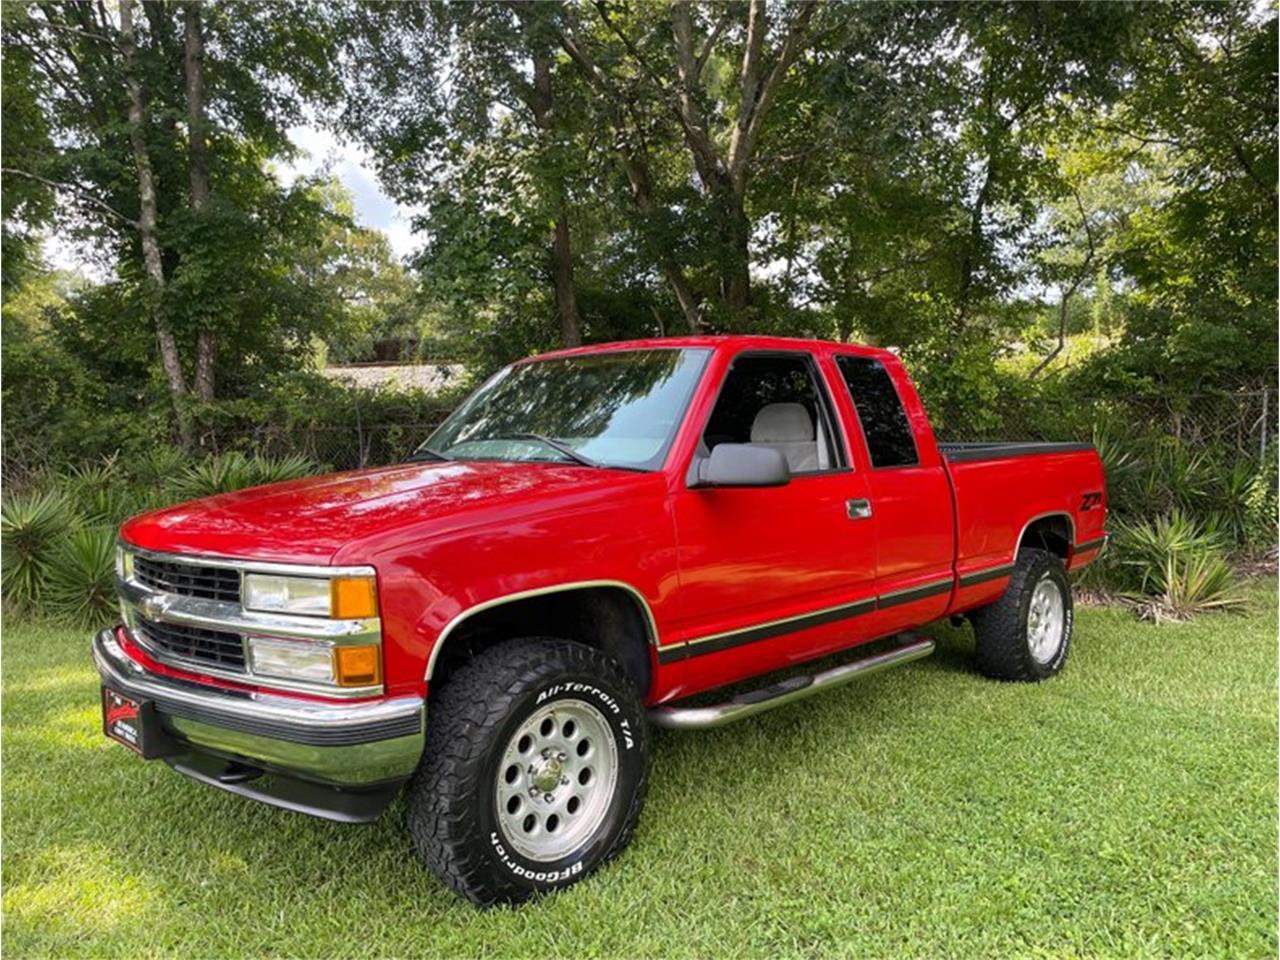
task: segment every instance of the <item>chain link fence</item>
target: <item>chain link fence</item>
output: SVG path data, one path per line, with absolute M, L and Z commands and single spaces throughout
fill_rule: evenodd
M 1045 441 L 1088 440 L 1100 433 L 1120 443 L 1162 436 L 1182 444 L 1240 459 L 1263 461 L 1276 437 L 1276 391 L 1268 387 L 1255 387 L 1232 391 L 1206 392 L 1175 397 L 1084 398 L 1056 408 L 1041 398 L 1026 404 L 1009 404 L 1005 409 L 994 411 L 987 426 L 976 426 L 967 420 L 942 425 L 937 431 L 941 440 L 956 441 L 1041 440 Z
M 417 422 L 338 425 L 309 424 L 286 429 L 267 427 L 247 433 L 207 433 L 201 437 L 201 448 L 212 455 L 235 451 L 269 457 L 300 455 L 333 470 L 346 470 L 385 465 L 403 460 L 437 428 L 447 415 L 446 411 Z

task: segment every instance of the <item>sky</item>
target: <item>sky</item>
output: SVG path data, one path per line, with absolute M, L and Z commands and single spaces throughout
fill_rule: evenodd
M 342 142 L 330 132 L 313 126 L 300 126 L 288 130 L 290 139 L 299 149 L 299 155 L 291 162 L 277 164 L 276 175 L 287 186 L 298 177 L 328 170 L 352 193 L 356 219 L 361 225 L 382 231 L 387 237 L 393 252 L 403 259 L 419 245 L 412 235 L 410 220 L 417 210 L 399 204 L 386 195 L 379 186 L 369 154 L 354 144 Z M 82 273 L 94 281 L 104 281 L 110 278 L 111 267 L 95 258 L 92 250 L 83 249 L 53 232 L 45 240 L 44 253 L 53 268 Z
M 326 169 L 352 192 L 356 219 L 361 225 L 379 230 L 386 234 L 394 254 L 404 258 L 418 245 L 411 232 L 410 219 L 417 211 L 413 208 L 401 206 L 384 193 L 378 184 L 370 154 L 359 146 L 341 141 L 329 131 L 310 126 L 301 126 L 289 129 L 289 137 L 302 153 L 293 163 L 278 164 L 277 173 L 287 186 L 298 176 L 311 175 Z

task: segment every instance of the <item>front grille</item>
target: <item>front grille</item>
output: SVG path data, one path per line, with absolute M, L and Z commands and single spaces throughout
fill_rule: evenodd
M 141 641 L 158 652 L 220 668 L 243 671 L 245 667 L 243 640 L 239 634 L 168 623 L 157 623 L 138 616 L 135 629 L 142 634 Z
M 240 603 L 240 576 L 237 570 L 224 567 L 208 566 L 192 563 L 149 558 L 139 554 L 134 557 L 133 576 L 138 582 L 153 589 L 163 592 L 199 598 Z

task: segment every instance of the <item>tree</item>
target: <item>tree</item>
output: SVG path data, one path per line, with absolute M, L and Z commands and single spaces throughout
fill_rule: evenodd
M 181 429 L 188 400 L 207 402 L 215 397 L 218 361 L 236 365 L 248 357 L 220 354 L 220 345 L 235 342 L 218 334 L 238 325 L 227 307 L 250 303 L 238 294 L 247 288 L 291 299 L 292 294 L 255 271 L 254 254 L 278 243 L 263 232 L 272 226 L 298 226 L 306 190 L 291 198 L 267 173 L 265 160 L 291 150 L 285 130 L 300 119 L 303 102 L 321 103 L 333 96 L 332 39 L 310 3 L 284 4 L 268 9 L 152 0 L 141 5 L 123 0 L 114 21 L 105 6 L 77 0 L 62 5 L 29 3 L 6 17 L 5 60 L 30 71 L 31 92 L 51 149 L 6 156 L 4 194 L 17 184 L 39 184 L 60 196 L 59 217 L 72 234 L 114 254 L 121 283 L 138 285 L 155 331 L 157 354 Z M 230 248 L 245 258 L 234 270 L 220 271 Z M 206 64 L 211 50 L 217 52 L 212 72 Z
M 805 2 L 793 5 L 782 26 L 772 31 L 765 0 L 727 5 L 704 23 L 689 3 L 682 0 L 671 5 L 669 23 L 625 6 L 616 14 L 611 6 L 600 1 L 593 5 L 601 23 L 594 32 L 604 55 L 589 53 L 576 28 L 565 25 L 561 43 L 604 102 L 624 103 L 636 79 L 644 82 L 649 96 L 676 121 L 716 229 L 713 256 L 719 277 L 719 297 L 730 316 L 739 315 L 751 305 L 750 253 L 751 225 L 746 209 L 748 185 L 753 173 L 762 130 L 785 77 L 806 44 L 817 4 Z M 655 209 L 652 181 L 645 152 L 630 144 L 622 152 L 636 203 L 650 216 Z M 711 84 L 706 81 L 707 64 L 713 59 L 734 58 L 739 61 L 737 85 Z M 628 130 L 626 111 L 615 109 L 611 119 L 624 139 L 643 143 L 645 121 L 631 110 L 632 129 Z M 680 270 L 666 268 L 682 306 L 692 298 Z M 654 33 L 668 31 L 669 44 L 657 43 Z M 686 313 L 695 329 L 702 322 Z

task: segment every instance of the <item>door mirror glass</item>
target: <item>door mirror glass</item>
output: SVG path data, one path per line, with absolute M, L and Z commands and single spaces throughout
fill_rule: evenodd
M 712 449 L 709 456 L 695 459 L 692 487 L 772 487 L 788 484 L 791 474 L 786 458 L 778 449 L 752 444 L 720 443 Z

